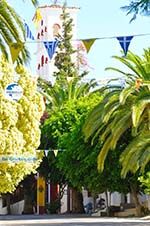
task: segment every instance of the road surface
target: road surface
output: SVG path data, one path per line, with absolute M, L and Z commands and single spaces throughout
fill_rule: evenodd
M 22 216 L 0 216 L 0 226 L 150 226 L 150 218 L 145 220 L 136 218 L 109 218 L 82 216 L 64 216 L 66 215 L 61 216 L 57 215 L 53 216 L 49 215 L 50 216 L 24 216 L 20 215 Z

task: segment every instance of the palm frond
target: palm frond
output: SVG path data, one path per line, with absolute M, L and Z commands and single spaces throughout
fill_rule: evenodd
M 25 38 L 25 31 L 23 23 L 20 17 L 19 16 L 11 6 L 5 0 L 1 0 L 0 3 L 0 21 L 1 19 L 0 28 L 0 39 L 2 40 L 1 43 L 1 50 L 6 57 L 11 57 L 9 46 L 13 43 L 22 42 L 24 42 Z M 30 57 L 30 56 L 29 52 L 25 46 L 24 46 L 19 55 L 17 61 L 17 63 L 26 63 L 29 61 Z
M 149 0 L 139 0 L 135 1 L 131 0 L 129 5 L 121 7 L 121 9 L 127 12 L 127 15 L 132 14 L 133 14 L 133 16 L 130 21 L 131 22 L 136 19 L 136 18 L 138 14 L 145 15 L 150 15 L 150 4 Z
M 137 74 L 139 78 L 142 78 L 141 74 L 137 68 L 136 69 L 135 65 L 132 65 L 132 60 L 130 63 L 130 59 L 129 61 L 128 56 L 130 56 L 130 53 L 127 54 L 129 55 L 125 58 L 120 57 L 116 56 L 114 56 L 112 57 L 118 60 L 128 67 L 130 70 L 134 72 L 133 75 L 134 78 Z
M 31 0 L 33 5 L 36 7 L 37 7 L 39 3 L 38 0 Z
M 143 58 L 136 55 L 130 52 L 126 58 L 118 57 L 113 57 L 123 63 L 130 70 L 126 73 L 118 69 L 110 67 L 105 70 L 110 69 L 123 74 L 126 79 L 126 87 L 119 87 L 107 84 L 106 88 L 104 88 L 103 98 L 100 104 L 95 107 L 89 115 L 85 123 L 84 127 L 84 131 L 86 139 L 91 138 L 92 142 L 96 141 L 102 143 L 102 148 L 100 151 L 98 158 L 98 166 L 99 170 L 103 170 L 106 157 L 109 151 L 115 149 L 125 137 L 129 130 L 129 135 L 130 139 L 125 141 L 121 147 L 126 146 L 125 150 L 122 150 L 121 158 L 120 160 L 123 166 L 122 171 L 122 175 L 124 178 L 129 171 L 136 172 L 139 168 L 144 169 L 150 158 L 149 154 L 150 138 L 150 109 L 149 111 L 150 103 L 150 50 L 148 49 L 144 54 Z M 98 141 L 95 139 L 99 137 Z M 146 161 L 146 155 L 148 156 Z M 144 162 L 142 165 L 142 159 Z
M 120 94 L 120 98 L 119 96 L 120 102 L 123 106 L 124 105 L 126 101 L 126 100 L 128 97 L 129 96 L 133 93 L 135 92 L 135 86 L 133 87 L 129 86 L 129 87 L 123 89 L 121 93 Z
M 149 146 L 145 148 L 146 149 L 142 151 L 141 156 L 139 160 L 139 166 L 141 167 L 141 171 L 144 172 L 146 166 L 150 161 L 150 144 Z
M 135 66 L 137 71 L 141 74 L 139 75 L 142 75 L 142 79 L 146 80 L 148 79 L 148 75 L 146 69 L 145 71 L 145 67 L 144 60 L 138 56 L 130 52 L 130 55 L 129 53 L 127 58 L 130 62 L 134 63 Z
M 145 95 L 147 96 L 143 97 L 134 104 L 132 108 L 132 119 L 133 125 L 134 127 L 138 127 L 139 121 L 141 116 L 148 104 L 150 104 L 150 95 Z
M 102 119 L 101 115 L 102 116 L 101 112 L 104 106 L 104 104 L 100 103 L 99 103 L 88 116 L 85 123 L 83 127 L 83 132 L 85 136 L 85 139 L 88 140 L 90 136 L 91 137 L 94 134 L 101 124 L 102 123 Z
M 111 129 L 112 133 L 111 148 L 111 149 L 115 149 L 118 141 L 119 141 L 120 138 L 125 132 L 126 131 L 130 128 L 131 124 L 131 112 L 126 110 L 126 114 L 124 114 L 124 109 L 123 111 L 119 113 L 118 117 L 116 117 L 113 124 L 114 124 Z
M 150 131 L 146 131 L 144 132 L 136 137 L 137 138 L 134 138 L 124 151 L 121 156 L 120 158 L 120 162 L 121 162 L 123 167 L 122 170 L 121 174 L 124 178 L 129 171 L 135 172 L 139 167 L 140 167 L 139 162 L 141 154 L 145 149 L 146 148 L 150 145 Z
M 119 73 L 124 75 L 125 77 L 126 75 L 127 74 L 119 69 L 112 67 L 106 67 L 105 69 L 106 71 L 111 70 Z
M 100 153 L 99 153 L 97 161 L 98 165 L 98 170 L 102 172 L 104 168 L 104 163 L 108 153 L 110 149 L 111 141 L 111 136 L 109 136 L 105 142 L 101 150 L 100 149 Z

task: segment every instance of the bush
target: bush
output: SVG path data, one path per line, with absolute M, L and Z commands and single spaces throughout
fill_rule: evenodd
M 46 209 L 48 214 L 57 214 L 60 209 L 61 203 L 60 205 L 60 200 L 57 200 L 53 201 L 51 203 L 47 203 L 46 205 Z

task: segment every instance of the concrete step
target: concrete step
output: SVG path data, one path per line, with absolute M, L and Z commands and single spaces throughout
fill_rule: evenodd
M 137 216 L 136 211 L 136 209 L 134 208 L 129 208 L 131 209 L 126 209 L 123 211 L 119 212 L 115 212 L 114 215 L 116 217 L 126 217 Z

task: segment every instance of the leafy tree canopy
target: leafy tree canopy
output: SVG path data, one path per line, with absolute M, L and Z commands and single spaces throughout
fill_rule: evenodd
M 0 162 L 0 193 L 12 192 L 19 183 L 24 177 L 32 172 L 35 172 L 41 161 L 41 154 L 36 151 L 38 149 L 40 142 L 40 131 L 39 127 L 40 123 L 40 119 L 42 115 L 44 110 L 44 106 L 43 97 L 37 91 L 37 84 L 36 79 L 31 76 L 24 67 L 17 67 L 17 83 L 22 87 L 23 91 L 23 95 L 19 101 L 13 101 L 6 98 L 5 93 L 5 89 L 10 83 L 14 83 L 16 80 L 16 73 L 13 68 L 11 64 L 5 62 L 5 60 L 1 60 L 0 63 L 0 104 L 1 102 L 0 109 L 0 155 L 4 157 L 11 155 L 18 158 L 21 157 L 37 157 L 37 160 L 32 162 L 28 161 L 24 161 L 12 162 L 13 161 Z
M 121 171 L 121 166 L 119 162 L 119 157 L 120 153 L 119 149 L 108 155 L 106 161 L 105 167 L 102 173 L 98 172 L 97 167 L 97 158 L 101 144 L 93 144 L 92 146 L 90 141 L 85 143 L 84 136 L 82 131 L 82 127 L 85 120 L 82 120 L 74 127 L 70 133 L 63 135 L 61 139 L 60 146 L 64 148 L 64 152 L 60 152 L 58 156 L 58 161 L 57 165 L 64 173 L 67 179 L 73 186 L 81 190 L 83 186 L 84 187 L 91 192 L 96 194 L 101 193 L 107 190 L 111 191 L 111 192 L 115 191 L 122 192 L 126 193 L 130 191 L 130 186 L 129 182 L 133 179 L 129 177 L 125 180 L 121 179 L 120 173 Z
M 150 194 L 150 171 L 149 171 L 143 175 L 139 177 L 139 181 L 141 182 L 141 187 L 145 190 L 143 191 L 147 194 Z
M 60 109 L 62 110 L 57 111 L 48 119 L 45 122 L 42 129 L 45 129 L 41 132 L 46 136 L 44 142 L 49 140 L 51 144 L 50 148 L 62 150 L 63 151 L 59 151 L 57 157 L 54 158 L 54 154 L 50 151 L 47 161 L 50 161 L 46 168 L 52 181 L 60 180 L 62 182 L 63 177 L 63 183 L 67 183 L 74 187 L 81 189 L 83 186 L 94 193 L 99 193 L 107 190 L 112 191 L 120 191 L 125 193 L 129 192 L 130 188 L 129 182 L 131 182 L 134 178 L 129 177 L 125 180 L 120 178 L 121 165 L 119 163 L 119 156 L 120 152 L 119 149 L 108 156 L 105 167 L 103 173 L 99 173 L 97 169 L 97 158 L 99 150 L 101 144 L 93 144 L 93 147 L 90 141 L 85 144 L 84 137 L 82 131 L 82 127 L 90 109 L 98 102 L 103 98 L 96 94 L 91 94 L 91 96 L 87 98 L 88 97 L 81 98 L 77 101 L 69 101 Z

